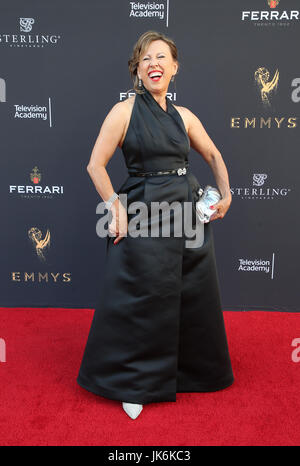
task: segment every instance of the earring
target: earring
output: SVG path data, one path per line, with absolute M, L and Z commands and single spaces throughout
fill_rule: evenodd
M 174 82 L 173 83 L 175 94 L 177 92 L 175 78 L 175 74 L 173 75 L 172 76 L 170 81 Z
M 138 80 L 138 84 L 139 88 L 142 88 L 142 82 L 140 78 Z

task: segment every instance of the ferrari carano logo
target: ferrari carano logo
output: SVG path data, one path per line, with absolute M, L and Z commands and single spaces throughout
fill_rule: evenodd
M 277 91 L 278 84 L 279 80 L 279 73 L 278 68 L 276 71 L 271 81 L 270 78 L 270 74 L 268 70 L 264 67 L 261 67 L 256 70 L 254 74 L 255 80 L 260 90 L 261 97 L 263 105 L 270 105 L 270 93 L 273 91 Z
M 35 166 L 30 174 L 30 178 L 32 182 L 32 183 L 37 184 L 41 181 L 41 174 L 38 169 L 39 168 Z
M 270 7 L 271 8 L 276 8 L 278 5 L 280 0 L 268 0 L 268 4 Z

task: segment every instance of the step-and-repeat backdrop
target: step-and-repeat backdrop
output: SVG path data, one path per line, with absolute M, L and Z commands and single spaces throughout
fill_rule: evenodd
M 104 118 L 114 104 L 125 98 L 125 92 L 132 87 L 127 64 L 133 46 L 140 34 L 151 29 L 163 32 L 175 40 L 179 50 L 180 71 L 168 94 L 174 104 L 185 106 L 197 115 L 222 155 L 228 169 L 233 202 L 224 219 L 213 222 L 217 262 L 224 309 L 299 311 L 299 207 L 297 191 L 300 167 L 299 146 L 300 72 L 297 51 L 300 17 L 298 0 L 200 0 L 176 0 L 140 1 L 118 0 L 12 1 L 1 0 L 0 31 L 1 205 L 1 306 L 94 307 L 98 298 L 104 267 L 106 239 L 96 235 L 97 206 L 101 199 L 85 169 Z M 128 176 L 122 151 L 118 149 L 106 167 L 116 191 Z M 200 154 L 191 149 L 190 158 L 191 169 L 202 185 L 215 184 L 213 173 Z

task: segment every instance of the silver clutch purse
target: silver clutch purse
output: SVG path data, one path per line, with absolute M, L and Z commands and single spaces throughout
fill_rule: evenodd
M 208 185 L 203 189 L 199 188 L 198 192 L 199 198 L 196 204 L 196 212 L 199 219 L 202 223 L 208 223 L 212 215 L 217 209 L 210 209 L 210 206 L 216 204 L 222 197 L 218 189 Z

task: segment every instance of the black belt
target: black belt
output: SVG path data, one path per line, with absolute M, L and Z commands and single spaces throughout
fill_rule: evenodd
M 185 175 L 187 171 L 188 165 L 185 165 L 187 166 L 181 168 L 175 169 L 165 170 L 153 171 L 145 172 L 147 171 L 137 172 L 132 172 L 128 171 L 129 175 L 132 176 L 149 176 L 162 175 L 173 174 L 177 174 L 178 176 Z

